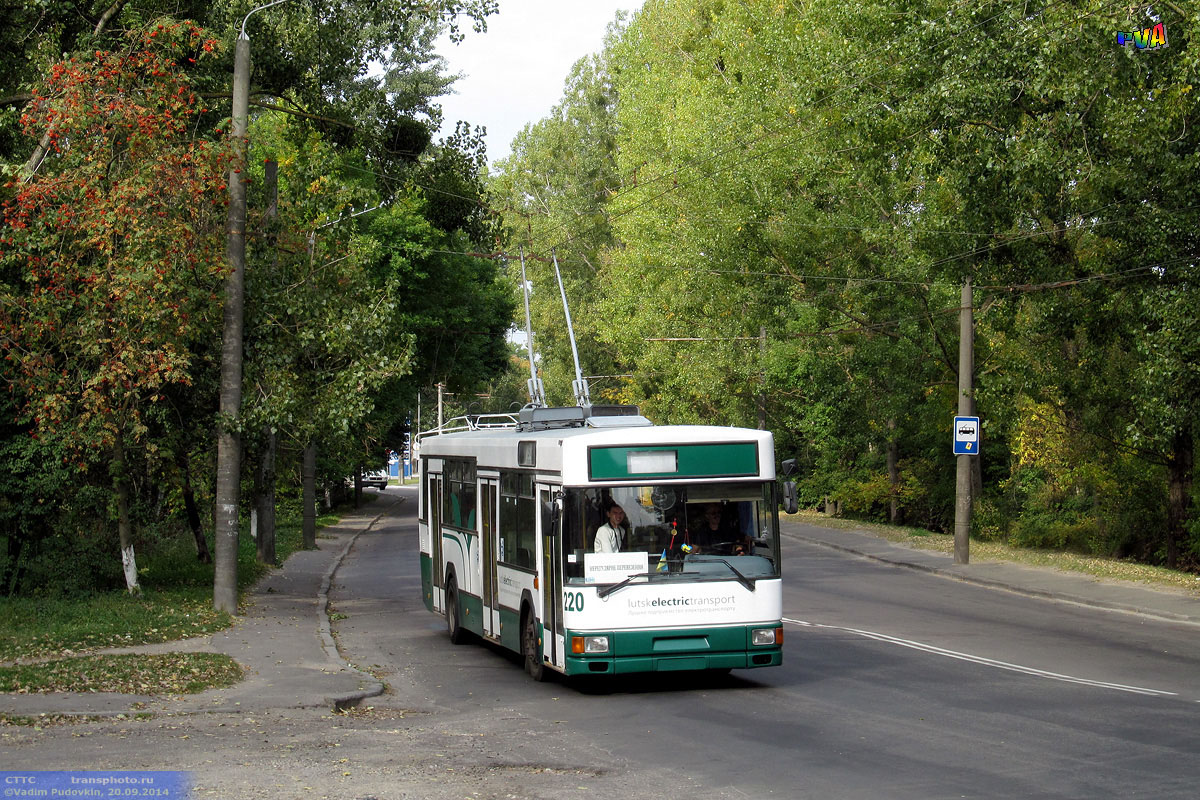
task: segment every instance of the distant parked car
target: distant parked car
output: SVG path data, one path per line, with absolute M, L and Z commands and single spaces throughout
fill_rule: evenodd
M 388 472 L 384 469 L 377 469 L 375 470 L 364 470 L 361 481 L 361 486 L 370 486 L 382 490 L 386 488 L 388 484 L 389 478 Z

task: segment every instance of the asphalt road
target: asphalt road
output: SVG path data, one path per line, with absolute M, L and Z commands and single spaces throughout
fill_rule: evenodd
M 445 729 L 490 738 L 539 736 L 524 760 L 540 768 L 577 770 L 578 774 L 648 776 L 659 785 L 653 796 L 692 796 L 849 798 L 1052 797 L 1196 797 L 1200 781 L 1200 628 L 1039 600 L 891 567 L 795 541 L 787 544 L 784 608 L 788 621 L 784 667 L 711 678 L 649 676 L 580 684 L 528 681 L 514 658 L 489 645 L 451 646 L 441 621 L 420 604 L 413 502 L 376 534 L 360 538 L 340 569 L 331 596 L 338 611 L 348 616 L 336 625 L 342 652 L 359 666 L 380 672 L 394 689 L 379 704 L 426 709 L 445 721 Z
M 175 769 L 191 773 L 195 798 L 335 798 L 339 800 L 555 800 L 585 797 L 682 800 L 783 797 L 831 800 L 870 798 L 1195 798 L 1200 776 L 1200 627 L 1021 596 L 884 564 L 788 538 L 784 606 L 788 621 L 784 666 L 721 677 L 643 676 L 579 684 L 529 681 L 516 658 L 490 645 L 450 645 L 441 619 L 425 611 L 420 599 L 414 492 L 389 487 L 371 508 L 383 516 L 358 537 L 335 574 L 330 592 L 333 631 L 343 657 L 385 679 L 390 689 L 349 714 L 265 704 L 255 711 L 194 713 L 34 727 L 0 727 L 0 769 Z

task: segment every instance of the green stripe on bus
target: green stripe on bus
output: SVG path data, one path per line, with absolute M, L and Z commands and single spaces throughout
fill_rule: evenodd
M 478 635 L 483 636 L 483 607 L 482 598 L 459 590 L 460 623 L 462 627 Z
M 590 674 L 623 674 L 640 672 L 746 668 L 777 666 L 782 663 L 782 648 L 778 646 L 751 646 L 752 629 L 767 627 L 779 627 L 780 623 L 763 625 L 611 632 L 586 632 L 589 636 L 604 635 L 610 636 L 610 653 L 580 656 L 569 654 L 572 631 L 566 631 L 567 654 L 565 674 L 569 675 Z
M 432 558 L 427 554 L 421 552 L 420 559 L 421 578 L 423 602 L 428 611 L 433 611 L 433 591 L 432 568 Z
M 592 480 L 618 480 L 636 478 L 731 477 L 753 476 L 758 474 L 758 450 L 756 442 L 735 443 L 623 446 L 589 447 L 589 475 Z M 631 472 L 629 466 L 629 453 L 674 452 L 676 471 L 644 472 Z
M 519 612 L 500 606 L 499 611 L 501 629 L 500 638 L 502 646 L 519 654 L 521 650 L 521 643 L 520 616 Z

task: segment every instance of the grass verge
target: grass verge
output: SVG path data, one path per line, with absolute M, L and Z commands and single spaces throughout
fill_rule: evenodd
M 1004 561 L 1030 566 L 1049 567 L 1065 571 L 1086 574 L 1099 579 L 1129 581 L 1164 588 L 1182 589 L 1200 595 L 1200 576 L 1125 560 L 1078 554 L 1069 552 L 1018 548 L 999 542 L 972 539 L 970 543 L 971 559 L 981 561 Z M 813 511 L 801 511 L 794 515 L 781 515 L 781 519 L 820 527 L 849 530 L 862 530 L 897 544 L 949 554 L 953 553 L 954 538 L 952 534 L 941 534 L 919 529 L 855 520 L 829 517 Z
M 115 592 L 78 597 L 45 596 L 0 598 L 0 663 L 0 692 L 114 692 L 155 695 L 189 693 L 231 685 L 242 679 L 241 668 L 227 656 L 205 653 L 173 653 L 157 655 L 83 655 L 99 649 L 165 642 L 210 634 L 230 626 L 233 618 L 212 608 L 213 566 L 197 563 L 191 543 L 181 540 L 173 547 L 165 547 L 139 564 L 141 595 Z M 239 538 L 238 581 L 240 591 L 256 582 L 272 568 L 256 561 L 255 543 L 244 530 Z M 293 552 L 302 549 L 302 520 L 286 516 L 277 525 L 276 547 L 277 563 L 282 564 Z M 317 517 L 318 529 L 337 523 L 341 516 L 335 513 Z M 35 659 L 37 663 L 11 663 Z
M 170 641 L 205 635 L 227 627 L 231 622 L 229 615 L 212 610 L 211 589 L 207 592 L 196 587 L 185 587 L 172 590 L 146 590 L 139 596 L 113 593 L 81 598 L 8 598 L 0 602 L 4 612 L 0 625 L 0 660 L 5 662 L 58 655 L 69 656 L 82 651 Z
M 0 691 L 20 693 L 73 692 L 109 692 L 157 696 L 192 693 L 232 685 L 242 679 L 242 668 L 230 656 L 213 653 L 167 653 L 163 654 L 136 654 L 97 655 L 55 660 L 36 664 L 0 667 Z

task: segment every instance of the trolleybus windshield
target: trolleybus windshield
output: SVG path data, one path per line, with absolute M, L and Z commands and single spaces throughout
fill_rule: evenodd
M 565 489 L 562 545 L 568 583 L 614 584 L 628 580 L 631 576 L 641 580 L 667 580 L 688 577 L 700 580 L 750 580 L 779 576 L 779 544 L 774 484 L 770 482 L 730 482 L 726 483 L 662 484 Z

